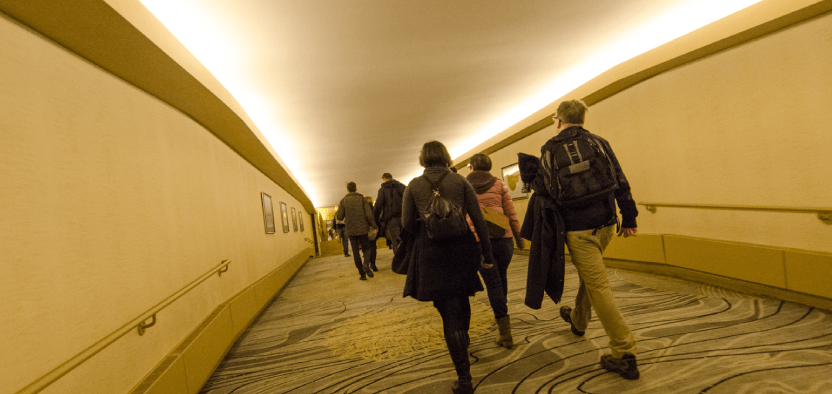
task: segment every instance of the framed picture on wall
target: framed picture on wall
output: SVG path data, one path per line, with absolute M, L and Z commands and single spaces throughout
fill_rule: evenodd
M 284 234 L 289 232 L 289 222 L 288 209 L 286 204 L 282 202 L 280 202 L 281 212 L 283 230 Z
M 505 185 L 509 190 L 509 194 L 513 200 L 528 198 L 529 194 L 522 191 L 523 183 L 520 177 L 519 164 L 517 163 L 502 168 L 502 179 Z
M 272 202 L 271 197 L 267 194 L 261 192 L 261 197 L 265 229 L 265 234 L 275 234 L 275 222 Z
M 298 215 L 298 222 L 300 230 L 300 232 L 304 232 L 304 224 L 303 219 L 303 215 L 302 213 Z
M 291 209 L 291 214 L 293 226 L 293 230 L 294 232 L 298 232 L 298 220 L 296 210 L 293 206 Z

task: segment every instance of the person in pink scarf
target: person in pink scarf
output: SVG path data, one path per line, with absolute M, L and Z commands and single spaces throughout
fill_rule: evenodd
M 520 235 L 520 226 L 508 188 L 496 177 L 491 174 L 492 163 L 490 158 L 484 154 L 476 154 L 471 157 L 469 168 L 473 171 L 466 177 L 477 194 L 478 202 L 481 208 L 487 207 L 505 215 L 509 220 L 509 226 L 502 235 L 496 237 L 492 235 L 486 242 L 490 243 L 495 266 L 488 268 L 484 267 L 479 270 L 485 283 L 490 303 L 498 324 L 499 334 L 495 342 L 500 346 L 511 348 L 513 344 L 510 321 L 507 309 L 507 270 L 513 255 L 515 241 L 519 249 L 524 249 L 524 241 Z M 475 234 L 474 228 L 469 217 L 469 225 Z

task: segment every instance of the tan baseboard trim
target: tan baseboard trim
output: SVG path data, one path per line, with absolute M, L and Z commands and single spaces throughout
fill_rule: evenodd
M 832 299 L 812 295 L 775 287 L 689 269 L 672 266 L 664 264 L 612 259 L 605 258 L 605 264 L 609 267 L 666 276 L 723 288 L 742 293 L 796 303 L 823 310 L 832 311 Z
M 233 345 L 246 329 L 231 333 L 227 330 L 221 336 L 219 346 L 223 347 L 222 351 L 207 355 L 208 359 L 201 360 L 203 365 L 207 363 L 211 364 L 210 371 L 206 369 L 202 371 L 197 379 L 188 376 L 188 366 L 183 356 L 218 320 L 218 316 L 224 312 L 230 315 L 229 309 L 234 300 L 250 291 L 254 290 L 257 286 L 279 278 L 287 266 L 292 270 L 291 274 L 286 276 L 286 280 L 278 285 L 273 295 L 265 299 L 245 325 L 247 328 L 296 275 L 314 254 L 314 249 L 308 248 L 290 259 L 280 266 L 233 296 L 225 302 L 217 306 L 213 312 L 168 355 L 129 393 L 134 394 L 145 394 L 198 393 L 213 371 L 217 368 Z M 230 331 L 232 325 L 229 320 L 226 324 Z

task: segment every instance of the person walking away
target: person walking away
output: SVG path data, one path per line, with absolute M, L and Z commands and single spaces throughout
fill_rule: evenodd
M 386 228 L 385 235 L 392 245 L 394 251 L 397 249 L 401 241 L 402 197 L 405 189 L 405 185 L 394 179 L 390 173 L 384 173 L 382 176 L 382 183 L 377 196 L 374 208 L 374 217 L 380 228 Z
M 498 179 L 491 174 L 492 163 L 490 157 L 484 154 L 476 154 L 471 157 L 469 167 L 473 171 L 466 177 L 477 194 L 477 199 L 480 207 L 491 209 L 507 217 L 510 226 L 504 230 L 491 232 L 486 241 L 490 244 L 493 257 L 496 264 L 491 268 L 481 267 L 479 271 L 485 283 L 490 303 L 498 324 L 499 334 L 495 342 L 499 345 L 510 349 L 513 345 L 510 321 L 507 308 L 507 270 L 513 256 L 515 240 L 519 249 L 524 249 L 524 241 L 520 235 L 520 226 L 508 188 Z M 469 216 L 469 223 L 473 233 L 475 230 Z M 480 237 L 478 241 L 483 242 Z
M 464 218 L 468 214 L 480 239 L 488 239 L 488 229 L 479 207 L 474 190 L 463 176 L 450 172 L 451 157 L 444 145 L 436 140 L 424 144 L 418 161 L 425 169 L 423 175 L 415 178 L 408 184 L 403 195 L 402 214 L 402 224 L 409 237 L 414 233 L 415 241 L 404 241 L 408 248 L 397 251 L 395 259 L 407 254 L 406 278 L 404 294 L 420 301 L 431 301 L 442 318 L 444 337 L 458 378 L 452 386 L 452 391 L 457 394 L 474 392 L 468 355 L 471 310 L 468 297 L 483 289 L 476 271 L 482 263 L 494 265 L 490 243 L 483 243 L 481 251 Z M 437 229 L 432 219 L 435 205 L 438 200 L 437 195 L 452 202 L 451 210 L 459 215 L 459 231 L 440 239 L 441 229 Z
M 377 229 L 372 216 L 372 212 L 362 195 L 356 192 L 356 184 L 350 181 L 347 185 L 348 193 L 340 200 L 336 216 L 336 220 L 343 220 L 345 224 L 345 231 L 349 239 L 353 254 L 355 265 L 359 272 L 360 276 L 360 280 L 366 280 L 366 277 L 374 277 L 373 273 L 369 266 L 370 262 L 370 248 L 368 234 L 371 229 Z M 359 253 L 359 245 L 363 251 L 364 263 Z
M 349 250 L 349 242 L 348 237 L 346 233 L 346 227 L 343 220 L 334 220 L 339 236 L 341 240 L 344 254 L 345 257 L 350 257 Z
M 379 228 L 378 223 L 379 222 L 375 221 L 376 227 L 372 230 L 374 234 L 371 238 L 369 231 L 368 233 L 369 245 L 370 249 L 368 250 L 369 260 L 369 266 L 373 272 L 379 272 L 376 266 L 377 244 L 377 237 L 379 234 Z M 373 207 L 372 198 L 369 196 L 365 196 L 365 201 L 368 206 L 370 211 L 373 212 Z
M 608 337 L 611 354 L 602 356 L 600 362 L 602 367 L 627 379 L 638 379 L 640 375 L 637 366 L 637 343 L 616 303 L 603 260 L 603 252 L 619 225 L 615 207 L 617 202 L 622 218 L 618 235 L 626 237 L 637 235 L 636 219 L 638 212 L 630 190 L 630 186 L 608 141 L 582 128 L 588 107 L 581 99 L 561 102 L 553 118 L 558 134 L 542 146 L 538 175 L 533 179 L 531 187 L 543 199 L 541 207 L 556 207 L 557 213 L 546 217 L 562 217 L 562 224 L 540 226 L 540 219 L 535 219 L 534 227 L 563 228 L 566 233 L 565 238 L 554 233 L 552 239 L 563 239 L 581 281 L 573 308 L 562 306 L 559 314 L 568 325 L 575 336 L 584 336 L 594 308 Z M 532 238 L 532 249 L 541 248 L 545 241 L 537 242 Z M 535 265 L 530 257 L 529 270 Z M 529 215 L 522 230 L 527 234 L 526 225 Z M 529 299 L 527 293 L 526 305 L 532 305 Z M 537 255 L 533 249 L 529 256 Z M 528 272 L 531 279 L 534 273 Z M 527 289 L 534 283 L 529 282 Z

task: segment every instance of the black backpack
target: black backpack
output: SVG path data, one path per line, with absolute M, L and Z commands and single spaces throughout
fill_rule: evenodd
M 438 187 L 448 173 L 443 173 L 435 182 L 431 182 L 425 175 L 425 177 L 431 184 L 432 195 L 428 202 L 423 220 L 426 226 L 428 237 L 433 240 L 445 239 L 459 237 L 469 231 L 469 227 L 464 214 L 459 206 L 452 201 L 442 196 L 439 192 Z
M 383 220 L 387 221 L 395 217 L 401 217 L 402 203 L 402 193 L 395 187 L 389 189 L 385 195 L 385 203 L 383 209 Z
M 610 197 L 618 188 L 617 177 L 612 162 L 602 144 L 586 130 L 580 129 L 573 136 L 560 139 L 556 137 L 548 141 L 542 149 L 541 168 L 545 185 L 549 193 L 559 205 L 569 208 L 575 208 L 597 200 Z

